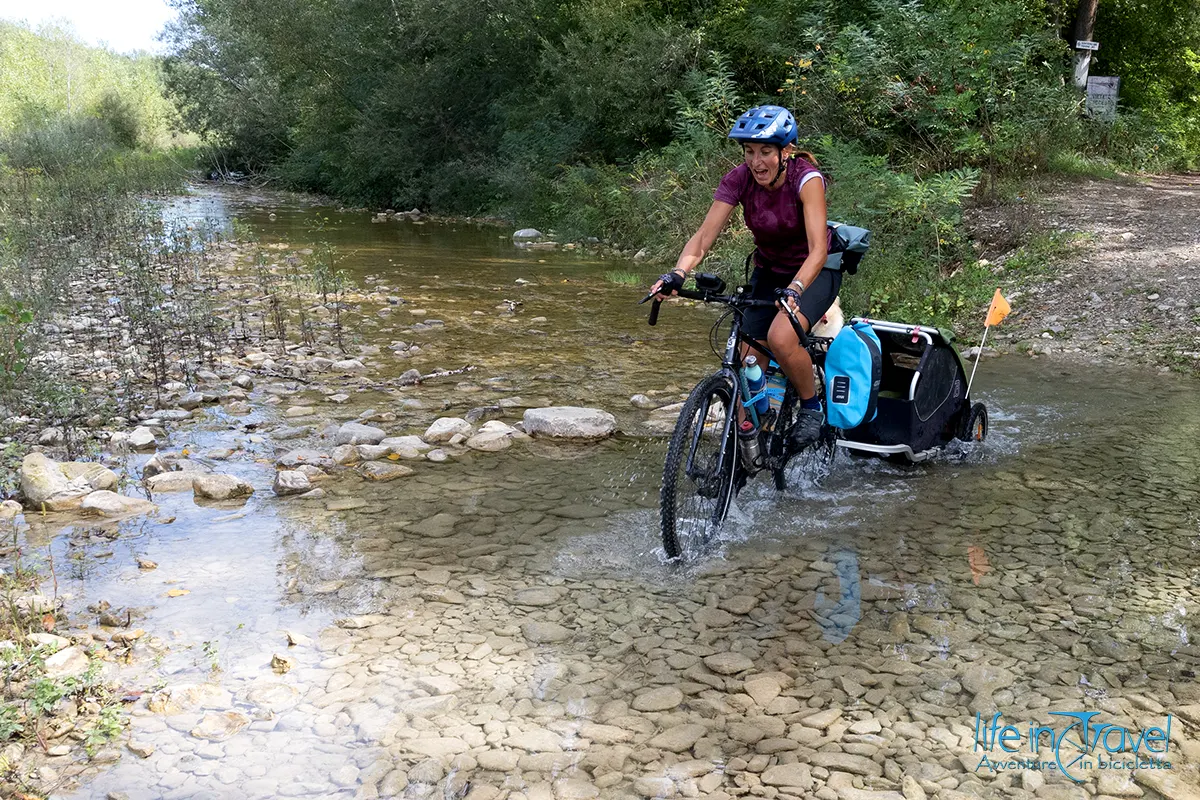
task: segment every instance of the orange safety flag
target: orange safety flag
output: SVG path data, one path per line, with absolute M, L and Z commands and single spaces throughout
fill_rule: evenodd
M 1011 307 L 1009 303 L 1002 295 L 999 288 L 997 288 L 990 305 L 986 319 L 985 326 L 989 327 L 1000 324 L 1011 311 Z

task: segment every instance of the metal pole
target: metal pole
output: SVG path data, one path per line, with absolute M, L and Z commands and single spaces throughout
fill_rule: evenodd
M 968 384 L 966 396 L 969 400 L 970 397 L 970 391 L 980 359 L 981 360 L 986 339 L 990 326 L 985 326 L 985 331 L 980 344 L 979 348 Z

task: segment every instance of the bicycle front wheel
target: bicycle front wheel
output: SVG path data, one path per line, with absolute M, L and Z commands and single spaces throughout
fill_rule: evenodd
M 733 413 L 734 387 L 724 375 L 713 375 L 701 382 L 690 394 L 681 411 L 669 444 L 660 496 L 662 541 L 667 555 L 672 560 L 692 558 L 710 542 L 726 516 L 733 493 L 737 458 L 734 426 L 727 423 Z

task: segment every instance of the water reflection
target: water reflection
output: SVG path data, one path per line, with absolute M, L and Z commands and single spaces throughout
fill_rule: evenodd
M 836 580 L 836 589 L 831 587 L 827 596 L 825 586 L 817 590 L 814 603 L 815 615 L 825 640 L 833 644 L 838 644 L 844 641 L 861 618 L 861 590 L 858 560 L 856 552 L 847 546 L 832 546 L 825 557 L 825 562 L 833 565 L 833 576 Z

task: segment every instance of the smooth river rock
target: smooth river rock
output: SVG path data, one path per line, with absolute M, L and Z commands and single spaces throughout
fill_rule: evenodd
M 532 436 L 569 439 L 599 439 L 612 435 L 616 429 L 616 420 L 613 415 L 600 409 L 566 406 L 529 409 L 524 412 L 523 421 L 525 432 Z

